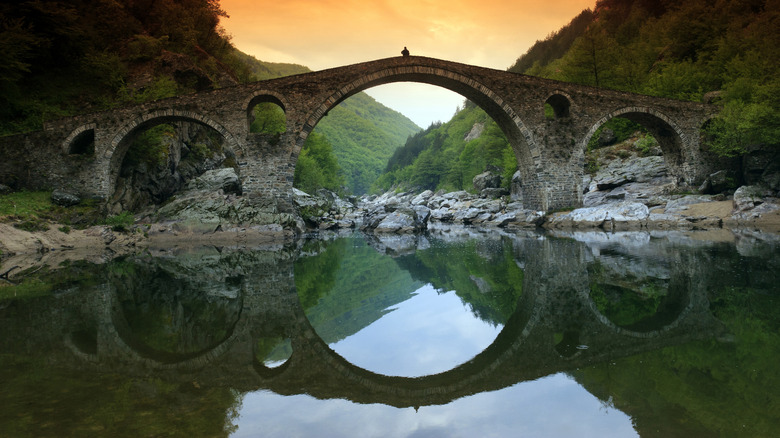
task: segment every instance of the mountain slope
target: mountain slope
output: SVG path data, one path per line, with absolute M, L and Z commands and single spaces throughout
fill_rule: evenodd
M 416 124 L 401 114 L 380 104 L 365 93 L 360 93 L 351 97 L 332 109 L 316 126 L 314 132 L 325 136 L 332 145 L 347 186 L 353 194 L 364 194 L 381 173 L 393 152 L 404 144 L 408 137 L 421 130 Z

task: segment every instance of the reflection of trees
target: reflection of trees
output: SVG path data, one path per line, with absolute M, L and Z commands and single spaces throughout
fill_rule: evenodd
M 316 329 L 318 336 L 330 343 L 340 340 L 359 331 L 383 316 L 389 308 L 410 298 L 413 292 L 423 285 L 415 281 L 390 258 L 382 255 L 368 246 L 362 238 L 354 237 L 347 239 L 340 239 L 332 243 L 324 250 L 313 256 L 300 258 L 296 261 L 295 274 L 296 289 L 307 318 Z
M 730 334 L 717 340 L 701 341 L 648 352 L 586 367 L 571 373 L 586 389 L 601 399 L 612 398 L 616 408 L 632 416 L 638 432 L 644 437 L 727 436 L 774 436 L 780 421 L 780 409 L 776 395 L 780 389 L 780 376 L 774 371 L 780 352 L 779 322 L 780 302 L 777 297 L 750 288 L 724 285 L 712 288 L 709 293 L 713 314 L 723 323 Z
M 523 277 L 523 270 L 519 268 L 511 250 L 512 242 L 508 239 L 469 240 L 453 243 L 447 243 L 433 239 L 430 247 L 410 255 L 396 257 L 396 262 L 417 280 L 430 284 L 440 292 L 454 291 L 459 298 L 467 305 L 477 317 L 494 325 L 504 325 L 515 310 L 518 299 L 522 293 Z

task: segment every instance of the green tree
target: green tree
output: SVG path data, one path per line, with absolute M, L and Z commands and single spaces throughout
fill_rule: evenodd
M 340 174 L 338 163 L 333 153 L 331 145 L 325 137 L 312 132 L 307 138 L 298 159 L 294 176 L 294 187 L 308 193 L 314 193 L 321 188 L 337 192 L 340 190 L 343 180 Z

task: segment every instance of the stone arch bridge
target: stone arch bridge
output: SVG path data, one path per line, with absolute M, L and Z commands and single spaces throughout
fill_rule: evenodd
M 290 208 L 294 170 L 300 150 L 308 135 L 329 110 L 355 93 L 383 84 L 402 81 L 432 84 L 457 92 L 480 106 L 498 123 L 514 149 L 523 181 L 523 195 L 526 209 L 547 210 L 582 205 L 582 179 L 585 147 L 592 134 L 609 119 L 620 116 L 638 122 L 647 128 L 659 142 L 669 169 L 681 184 L 697 184 L 709 172 L 709 166 L 700 143 L 700 128 L 717 110 L 711 105 L 652 97 L 549 80 L 502 71 L 424 57 L 409 56 L 391 58 L 236 86 L 46 122 L 43 131 L 0 139 L 0 154 L 6 158 L 0 165 L 0 182 L 11 182 L 30 188 L 63 188 L 86 196 L 108 199 L 113 193 L 123 158 L 136 133 L 155 124 L 179 120 L 199 123 L 218 131 L 237 157 L 245 194 L 274 199 L 282 212 Z M 287 130 L 277 138 L 249 132 L 253 109 L 260 102 L 273 102 L 285 110 Z M 552 106 L 555 116 L 549 119 L 544 113 L 545 103 Z

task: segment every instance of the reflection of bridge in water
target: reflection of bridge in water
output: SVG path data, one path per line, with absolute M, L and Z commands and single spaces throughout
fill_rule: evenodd
M 588 269 L 592 248 L 573 240 L 532 238 L 514 240 L 515 259 L 524 266 L 523 293 L 515 311 L 495 341 L 473 359 L 444 373 L 416 378 L 384 376 L 356 367 L 330 349 L 310 324 L 299 301 L 294 284 L 293 259 L 280 253 L 237 253 L 213 254 L 164 268 L 180 276 L 179 280 L 203 285 L 206 280 L 222 285 L 230 283 L 237 293 L 225 299 L 238 310 L 227 317 L 224 334 L 196 351 L 178 354 L 156 350 L 135 333 L 128 321 L 118 289 L 126 286 L 114 280 L 99 285 L 95 289 L 67 291 L 46 301 L 17 302 L 2 313 L 8 333 L 15 333 L 2 342 L 33 349 L 50 348 L 58 362 L 68 362 L 74 367 L 142 375 L 154 374 L 171 381 L 198 381 L 200 385 L 228 386 L 244 392 L 267 388 L 279 394 L 307 394 L 319 398 L 344 398 L 360 403 L 379 403 L 399 407 L 443 404 L 468 395 L 504 388 L 521 382 L 642 352 L 718 336 L 724 329 L 711 314 L 706 292 L 709 281 L 704 268 L 684 252 L 673 252 L 668 274 L 669 292 L 656 314 L 634 325 L 621 327 L 602 314 L 590 296 L 591 275 Z M 292 354 L 280 367 L 267 368 L 257 356 L 258 341 L 271 338 L 291 340 Z

